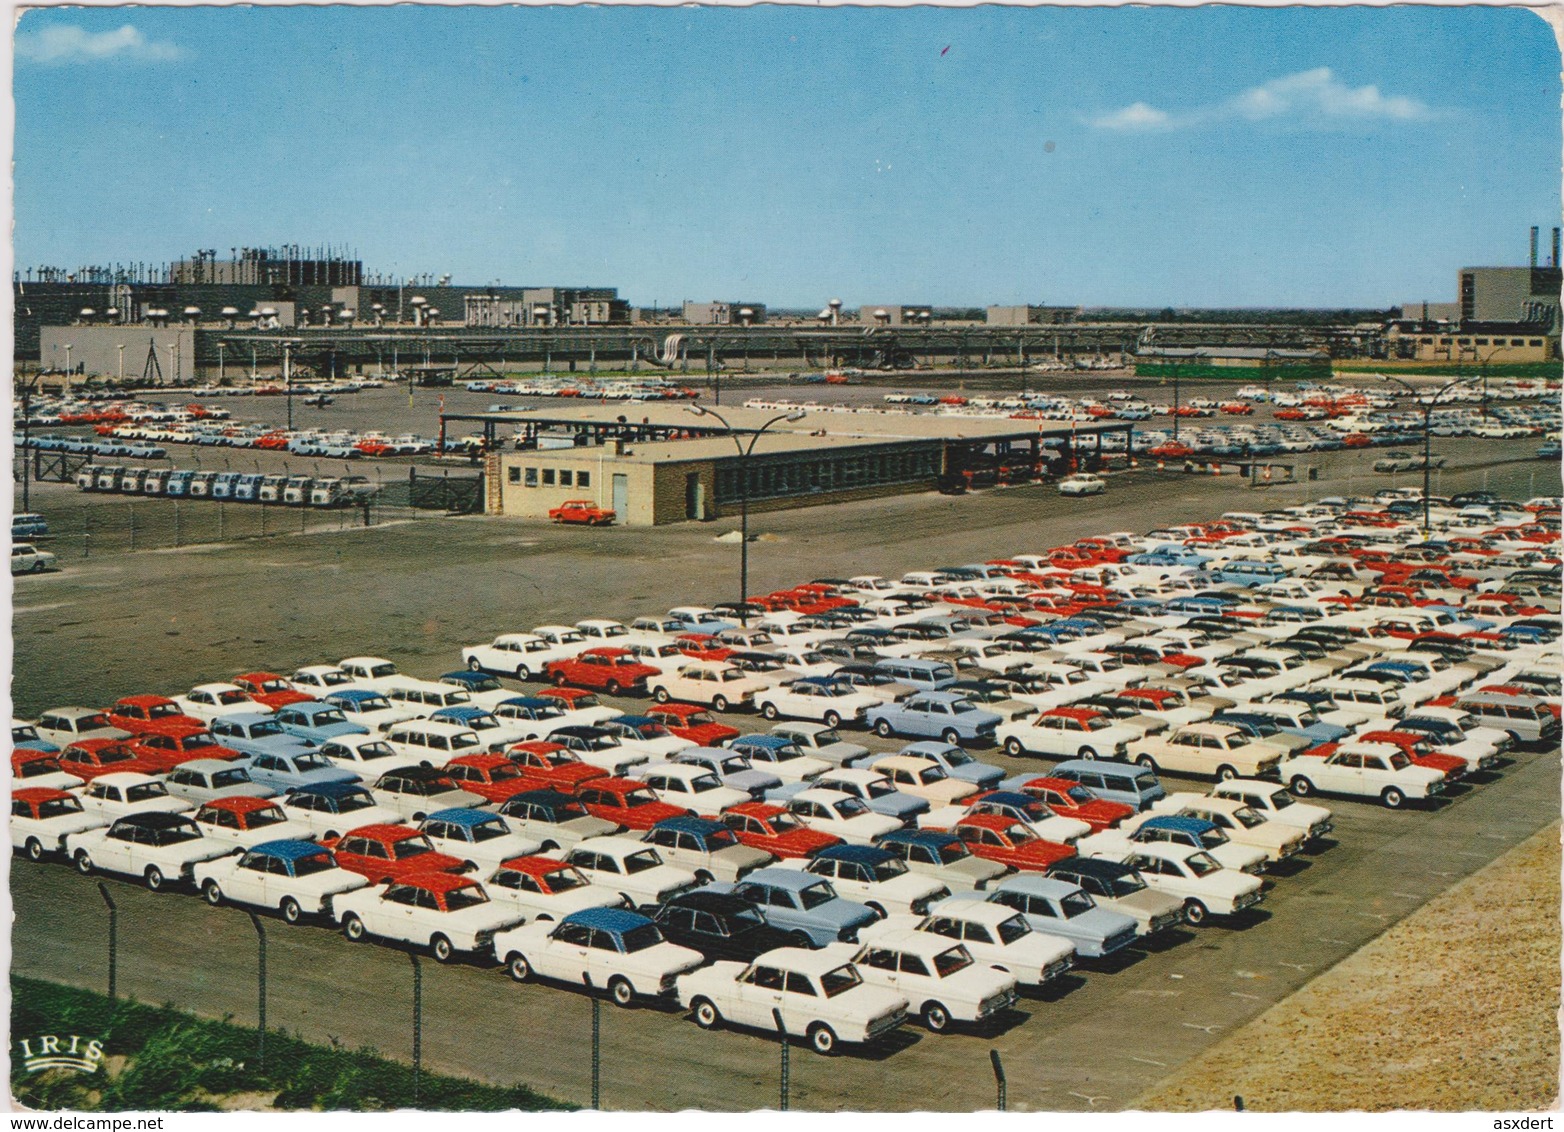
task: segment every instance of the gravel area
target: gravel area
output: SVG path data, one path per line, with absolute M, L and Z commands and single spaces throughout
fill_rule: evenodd
M 1438 897 L 1320 977 L 1211 1048 L 1206 1054 L 1134 1102 L 1134 1108 L 1171 1111 L 1229 1109 L 1240 1095 L 1247 1110 L 1258 1111 L 1386 1111 L 1399 1109 L 1533 1111 L 1558 1107 L 1560 1061 L 1560 827 L 1556 822 Z M 1486 955 L 1483 963 L 1455 965 L 1455 955 Z

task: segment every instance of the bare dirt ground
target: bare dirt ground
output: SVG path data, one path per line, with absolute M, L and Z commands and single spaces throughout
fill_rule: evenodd
M 1556 822 L 1439 896 L 1329 971 L 1211 1048 L 1204 1056 L 1138 1099 L 1133 1108 L 1189 1112 L 1230 1108 L 1238 1095 L 1250 1111 L 1533 1110 L 1557 1108 L 1560 1058 L 1560 827 Z M 1460 953 L 1486 955 L 1487 962 L 1451 967 L 1449 957 Z

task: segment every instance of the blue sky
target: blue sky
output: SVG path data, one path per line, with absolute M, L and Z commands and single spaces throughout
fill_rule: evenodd
M 167 260 L 200 247 L 334 242 L 355 246 L 371 271 L 451 273 L 460 283 L 613 284 L 635 304 L 716 298 L 812 307 L 835 295 L 856 303 L 1384 306 L 1418 298 L 1452 300 L 1458 266 L 1525 262 L 1528 227 L 1559 216 L 1559 59 L 1550 30 L 1529 12 L 1499 9 L 828 9 L 402 8 L 66 9 L 28 12 L 18 26 L 16 70 L 16 260 L 19 266 Z

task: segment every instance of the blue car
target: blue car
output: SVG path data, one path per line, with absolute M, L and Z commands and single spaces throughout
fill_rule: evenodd
M 467 669 L 459 669 L 442 674 L 437 677 L 437 682 L 460 688 L 472 694 L 508 691 L 497 678 L 485 672 L 480 672 Z
M 917 737 L 937 737 L 954 746 L 962 742 L 991 742 L 1002 719 L 998 714 L 982 710 L 954 692 L 920 692 L 894 703 L 878 705 L 866 711 L 865 723 L 884 738 L 899 734 Z
M 897 790 L 890 780 L 882 775 L 871 777 L 850 773 L 840 776 L 835 772 L 828 771 L 818 779 L 784 784 L 767 791 L 763 799 L 773 804 L 785 805 L 797 794 L 813 788 L 824 788 L 841 791 L 859 800 L 871 812 L 891 817 L 909 826 L 919 815 L 929 812 L 931 807 L 926 799 Z
M 42 738 L 33 725 L 13 722 L 11 730 L 13 750 L 22 748 L 49 753 L 59 753 L 60 747 Z
M 1247 712 L 1240 710 L 1224 710 L 1215 714 L 1209 722 L 1234 726 L 1250 739 L 1268 740 L 1287 751 L 1305 749 L 1319 742 L 1335 741 L 1327 739 L 1318 739 L 1304 733 L 1302 729 L 1283 727 L 1283 721 L 1276 716 L 1260 712 Z M 1332 730 L 1347 734 L 1347 729 L 1323 725 Z
M 671 762 L 702 767 L 715 774 L 724 786 L 745 791 L 758 799 L 767 791 L 782 785 L 780 777 L 767 771 L 756 768 L 744 754 L 730 750 L 708 747 L 695 747 L 682 750 L 674 754 Z
M 325 702 L 336 707 L 349 719 L 359 716 L 393 711 L 394 706 L 386 696 L 376 691 L 352 689 L 328 693 L 325 698 Z M 402 712 L 405 717 L 412 717 L 412 712 Z M 385 716 L 378 716 L 379 720 L 389 718 Z
M 368 729 L 347 719 L 341 709 L 334 704 L 317 701 L 305 701 L 284 706 L 276 711 L 272 717 L 286 734 L 317 744 L 345 736 L 369 734 Z
M 1234 560 L 1209 572 L 1210 581 L 1225 584 L 1233 584 L 1251 587 L 1282 581 L 1290 576 L 1288 570 L 1279 563 L 1248 560 Z
M 242 762 L 252 781 L 281 793 L 290 793 L 304 787 L 340 783 L 358 785 L 360 780 L 356 774 L 340 768 L 314 750 L 294 754 L 258 753 L 249 756 Z
M 1106 958 L 1130 946 L 1137 938 L 1137 923 L 1131 916 L 1095 905 L 1093 898 L 1074 883 L 1041 875 L 1021 873 L 1001 880 L 986 892 L 986 902 L 1004 905 L 1021 913 L 1033 930 L 1061 937 L 1073 944 L 1079 957 L 1097 959 Z M 957 899 L 984 899 L 983 894 L 963 895 Z
M 46 536 L 49 532 L 48 524 L 42 515 L 34 513 L 24 513 L 13 516 L 11 534 L 13 541 L 26 541 Z
M 805 871 L 771 867 L 751 873 L 737 884 L 718 883 L 706 886 L 706 891 L 732 893 L 756 906 L 771 926 L 788 932 L 794 945 L 809 948 L 820 948 L 836 942 L 856 942 L 858 932 L 878 920 L 877 914 L 867 906 L 840 898 L 828 881 Z
M 552 727 L 559 725 L 549 722 L 561 719 L 567 714 L 558 700 L 542 697 L 516 696 L 505 700 L 495 706 L 492 713 L 502 722 L 523 725 L 537 724 L 535 734 L 546 735 Z
M 315 744 L 285 732 L 272 713 L 240 713 L 215 718 L 208 728 L 222 746 L 228 747 L 246 756 L 265 754 L 291 756 L 312 753 Z
M 518 741 L 516 730 L 484 708 L 472 704 L 439 709 L 430 715 L 430 721 L 453 723 L 475 731 L 485 743 Z

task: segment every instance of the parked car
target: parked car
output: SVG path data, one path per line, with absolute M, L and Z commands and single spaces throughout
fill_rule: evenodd
M 337 839 L 345 832 L 369 825 L 395 825 L 401 822 L 401 814 L 377 804 L 368 788 L 359 781 L 339 781 L 297 788 L 283 796 L 282 804 L 291 818 L 309 824 L 312 835 L 324 841 Z
M 70 834 L 65 837 L 64 852 L 85 876 L 99 871 L 143 878 L 148 888 L 157 891 L 172 883 L 190 884 L 197 863 L 229 854 L 233 846 L 204 837 L 199 827 L 184 813 L 144 812 L 119 817 L 110 825 Z
M 1047 875 L 1074 884 L 1090 895 L 1098 905 L 1126 915 L 1135 921 L 1137 934 L 1144 938 L 1172 929 L 1184 922 L 1184 903 L 1179 897 L 1149 887 L 1135 868 L 1122 862 L 1077 855 L 1054 865 Z
M 725 712 L 735 707 L 746 707 L 756 693 L 772 687 L 769 681 L 758 679 L 738 668 L 716 660 L 703 660 L 686 664 L 671 672 L 657 672 L 647 678 L 646 689 L 658 703 L 665 704 L 677 700 L 709 705 L 715 712 Z
M 584 874 L 591 883 L 620 895 L 629 907 L 655 907 L 677 893 L 696 887 L 696 879 L 692 871 L 676 867 L 664 862 L 657 848 L 629 835 L 608 835 L 583 839 L 567 852 L 565 860 Z
M 967 897 L 951 897 L 937 905 L 926 917 L 892 916 L 863 931 L 861 943 L 870 944 L 910 929 L 964 944 L 975 960 L 1012 976 L 1021 986 L 1041 988 L 1069 971 L 1074 965 L 1074 946 L 1062 937 L 1034 930 L 1024 916 L 1010 908 Z
M 787 933 L 794 947 L 819 948 L 835 942 L 855 942 L 860 931 L 877 920 L 877 914 L 865 905 L 842 898 L 827 880 L 803 871 L 778 866 L 759 870 L 750 874 L 735 885 L 719 882 L 705 887 L 705 891 L 731 893 L 757 906 L 771 926 Z
M 788 938 L 784 932 L 768 924 L 757 906 L 739 896 L 693 889 L 670 898 L 656 910 L 653 919 L 669 941 L 700 952 L 706 960 L 749 962 L 759 955 L 787 944 Z
M 615 833 L 621 828 L 618 824 L 592 816 L 576 798 L 552 789 L 539 789 L 512 795 L 497 810 L 513 831 L 539 841 L 542 853 L 557 853 L 571 848 L 583 840 Z
M 1066 496 L 1079 496 L 1101 494 L 1106 490 L 1106 482 L 1102 477 L 1088 473 L 1076 473 L 1061 479 L 1057 486 L 1058 494 Z
M 1265 897 L 1259 877 L 1221 866 L 1206 850 L 1186 845 L 1158 843 L 1138 845 L 1122 862 L 1137 870 L 1149 886 L 1183 900 L 1185 921 L 1196 926 L 1205 923 L 1209 915 L 1231 916 L 1259 903 Z
M 659 856 L 670 865 L 693 872 L 698 883 L 704 885 L 716 880 L 735 882 L 747 874 L 770 864 L 774 859 L 770 853 L 743 844 L 725 822 L 699 817 L 676 817 L 660 821 L 642 835 L 642 840 L 657 847 Z
M 485 889 L 495 901 L 512 903 L 528 922 L 560 920 L 573 913 L 593 908 L 629 907 L 621 895 L 595 885 L 578 869 L 553 857 L 530 855 L 504 860 L 485 881 Z
M 881 917 L 894 912 L 922 915 L 936 902 L 950 895 L 950 889 L 941 882 L 925 875 L 911 871 L 900 856 L 884 848 L 852 845 L 841 845 L 823 849 L 807 860 L 795 858 L 781 863 L 780 868 L 796 868 L 827 879 L 839 895 L 862 903 Z
M 1098 906 L 1091 895 L 1078 886 L 1059 877 L 1023 873 L 1000 881 L 983 896 L 972 897 L 1010 908 L 1022 914 L 1032 929 L 1069 940 L 1081 958 L 1106 959 L 1128 947 L 1137 940 L 1137 924 L 1134 918 L 1112 909 Z
M 604 987 L 615 1004 L 626 1008 L 639 999 L 657 1001 L 672 995 L 678 977 L 701 966 L 705 959 L 699 951 L 667 941 L 655 922 L 645 916 L 621 909 L 603 908 L 572 913 L 556 923 L 536 922 L 502 932 L 493 941 L 494 954 L 516 982 L 542 977 L 576 987 Z
M 192 881 L 209 904 L 216 906 L 228 902 L 255 908 L 276 909 L 287 923 L 298 924 L 307 916 L 333 919 L 334 897 L 364 887 L 368 882 L 359 874 L 339 867 L 330 851 L 309 840 L 280 839 L 260 842 L 245 851 L 198 863 L 193 872 Z
M 502 815 L 487 811 L 464 808 L 436 810 L 421 821 L 418 828 L 430 841 L 436 851 L 456 858 L 465 864 L 465 871 L 486 876 L 507 859 L 530 856 L 541 849 L 540 842 L 513 831 Z
M 245 849 L 264 841 L 284 839 L 307 840 L 313 835 L 307 823 L 292 819 L 273 799 L 241 795 L 230 795 L 204 802 L 195 811 L 192 818 L 202 829 L 205 836 Z
M 592 689 L 600 689 L 610 695 L 619 695 L 627 691 L 639 693 L 644 691 L 648 679 L 659 675 L 659 669 L 637 662 L 627 649 L 597 647 L 588 649 L 572 658 L 554 661 L 545 666 L 545 676 L 558 685 L 572 684 Z
M 862 944 L 854 954 L 854 964 L 866 982 L 900 993 L 908 1000 L 911 1009 L 931 1032 L 944 1033 L 957 1023 L 978 1027 L 994 1020 L 1015 1005 L 1017 982 L 1013 976 L 977 961 L 965 945 L 928 932 L 906 929 L 881 935 L 871 943 Z
M 47 854 L 64 852 L 67 836 L 103 827 L 107 824 L 101 815 L 87 812 L 76 795 L 53 787 L 24 787 L 12 791 L 10 833 L 13 850 L 22 851 L 30 860 L 39 861 Z
M 1278 768 L 1281 779 L 1297 797 L 1305 797 L 1317 793 L 1376 798 L 1389 809 L 1402 808 L 1408 800 L 1426 800 L 1444 792 L 1445 772 L 1414 764 L 1408 756 L 1398 750 L 1374 754 L 1342 747 L 1324 759 L 1303 755 L 1283 761 Z
M 567 501 L 559 506 L 549 509 L 548 518 L 556 523 L 595 526 L 613 524 L 616 516 L 614 510 L 602 508 L 590 500 L 577 499 Z
M 827 847 L 845 843 L 839 837 L 807 827 L 785 807 L 762 802 L 748 802 L 731 808 L 720 815 L 720 819 L 745 845 L 761 850 L 781 859 L 807 858 Z
M 488 954 L 497 935 L 520 924 L 523 918 L 509 905 L 491 901 L 481 884 L 469 876 L 426 872 L 344 893 L 333 898 L 333 911 L 347 939 L 356 942 L 375 937 L 424 948 L 440 963 L 452 962 L 460 952 L 471 955 Z
M 41 550 L 29 542 L 13 542 L 10 558 L 12 575 L 27 574 L 39 574 L 57 567 L 57 558 L 52 552 Z
M 979 708 L 956 692 L 917 692 L 898 702 L 871 706 L 864 714 L 864 723 L 884 738 L 899 735 L 940 739 L 945 743 L 955 745 L 965 742 L 988 742 L 994 739 L 996 730 L 1003 721 L 1000 715 Z

